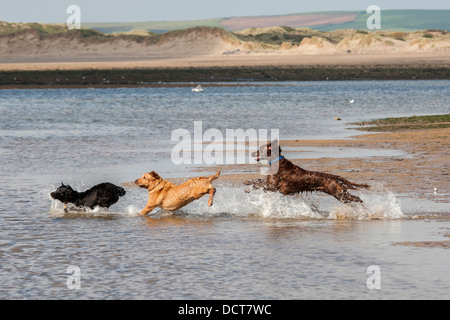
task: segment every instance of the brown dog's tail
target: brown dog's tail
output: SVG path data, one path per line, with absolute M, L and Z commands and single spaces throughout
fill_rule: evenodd
M 371 187 L 367 184 L 357 184 L 353 183 L 354 186 L 358 188 L 365 188 L 367 189 Z
M 346 180 L 346 184 L 349 189 L 363 188 L 367 189 L 371 187 L 367 184 L 359 184 L 347 181 Z
M 216 174 L 207 178 L 208 181 L 211 182 L 216 179 L 219 178 L 220 174 L 220 172 L 219 170 Z
M 342 177 L 338 176 L 334 176 L 334 177 L 348 188 L 350 189 L 363 188 L 369 188 L 371 187 L 367 184 L 359 184 L 351 182 L 348 180 Z

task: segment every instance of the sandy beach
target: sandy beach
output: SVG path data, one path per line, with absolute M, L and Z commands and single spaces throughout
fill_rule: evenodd
M 229 56 L 217 55 L 204 55 L 189 57 L 168 58 L 158 57 L 147 59 L 143 57 L 129 57 L 105 56 L 101 58 L 97 57 L 81 57 L 77 56 L 61 57 L 41 56 L 34 58 L 16 56 L 9 60 L 0 59 L 0 71 L 19 71 L 68 70 L 83 70 L 96 69 L 100 70 L 121 69 L 173 68 L 251 67 L 350 67 L 373 66 L 450 66 L 450 53 L 404 53 L 378 54 L 328 54 L 312 55 L 281 53 L 269 53 L 267 54 L 253 54 Z

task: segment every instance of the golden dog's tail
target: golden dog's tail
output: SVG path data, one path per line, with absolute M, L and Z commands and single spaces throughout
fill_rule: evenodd
M 209 182 L 211 182 L 216 179 L 219 178 L 220 174 L 220 172 L 219 170 L 216 174 L 207 178 Z

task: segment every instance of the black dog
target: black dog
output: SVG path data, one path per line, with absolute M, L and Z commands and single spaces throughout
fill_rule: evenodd
M 99 184 L 84 192 L 78 192 L 74 190 L 68 185 L 62 184 L 56 191 L 51 193 L 51 197 L 64 203 L 65 204 L 72 203 L 79 207 L 83 206 L 93 209 L 97 206 L 108 208 L 119 200 L 119 197 L 124 196 L 127 192 L 122 188 L 107 182 Z

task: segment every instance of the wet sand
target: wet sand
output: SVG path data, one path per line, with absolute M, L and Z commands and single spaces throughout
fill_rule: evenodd
M 424 241 L 420 242 L 398 242 L 394 244 L 396 245 L 409 246 L 416 247 L 420 247 L 439 248 L 446 248 L 446 249 L 450 248 L 450 241 Z
M 339 81 L 362 80 L 417 80 L 450 79 L 449 66 L 420 64 L 416 65 L 371 65 L 339 66 L 326 65 L 312 66 L 256 66 L 185 68 L 154 68 L 114 69 L 28 70 L 2 71 L 2 77 L 0 77 L 0 88 L 7 89 L 15 88 L 19 89 L 36 88 L 94 88 L 137 87 L 158 87 L 191 86 L 195 83 L 204 85 L 225 86 L 231 83 L 236 83 L 256 85 L 269 82 L 281 85 L 287 81 Z

